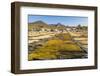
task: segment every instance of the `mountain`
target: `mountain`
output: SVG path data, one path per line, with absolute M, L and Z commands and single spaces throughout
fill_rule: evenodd
M 49 25 L 42 21 L 37 21 L 35 22 L 29 23 L 28 25 L 28 29 L 31 30 L 36 29 L 47 28 L 48 26 Z
M 41 21 L 36 21 L 28 24 L 33 24 L 44 25 L 48 25 L 46 23 L 40 20 Z

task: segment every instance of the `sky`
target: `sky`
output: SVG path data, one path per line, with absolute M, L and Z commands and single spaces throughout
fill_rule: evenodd
M 28 23 L 31 23 L 36 21 L 40 21 L 40 20 L 48 24 L 55 24 L 60 23 L 65 25 L 65 26 L 69 25 L 67 26 L 75 26 L 79 25 L 79 24 L 83 26 L 87 26 L 88 24 L 88 17 L 81 17 L 77 16 L 79 17 L 75 16 L 57 16 L 43 15 L 28 15 Z

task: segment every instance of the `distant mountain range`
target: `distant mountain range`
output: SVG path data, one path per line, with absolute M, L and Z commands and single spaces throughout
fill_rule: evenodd
M 36 22 L 28 23 L 28 28 L 29 30 L 38 29 L 44 28 L 49 29 L 60 29 L 58 30 L 63 29 L 64 30 L 66 26 L 60 23 L 54 24 L 48 24 L 42 21 L 34 21 Z

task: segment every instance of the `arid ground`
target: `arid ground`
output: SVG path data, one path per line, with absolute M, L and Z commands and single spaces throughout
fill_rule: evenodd
M 59 23 L 55 25 L 49 25 L 41 21 L 36 21 L 38 22 L 30 23 L 28 29 L 29 27 L 28 34 L 28 59 L 29 61 L 34 60 L 43 60 L 60 59 L 70 59 L 87 58 L 88 50 L 87 46 L 88 46 L 87 42 L 88 40 L 87 27 L 83 27 L 79 26 L 75 27 L 67 27 Z

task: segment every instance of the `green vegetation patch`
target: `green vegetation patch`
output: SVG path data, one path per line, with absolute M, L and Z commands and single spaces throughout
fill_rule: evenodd
M 46 42 L 43 46 L 37 49 L 30 54 L 29 55 L 29 60 L 40 59 L 55 59 L 59 58 L 60 54 L 61 56 L 60 52 L 64 52 L 62 51 L 67 52 L 78 52 L 76 51 L 80 52 L 81 51 L 80 47 L 73 43 L 71 44 L 66 44 L 66 42 L 62 40 L 58 39 L 52 39 L 54 40 L 50 40 Z
M 71 39 L 70 35 L 67 33 L 62 33 L 55 35 L 55 38 L 57 38 L 65 41 L 68 40 L 70 41 Z

